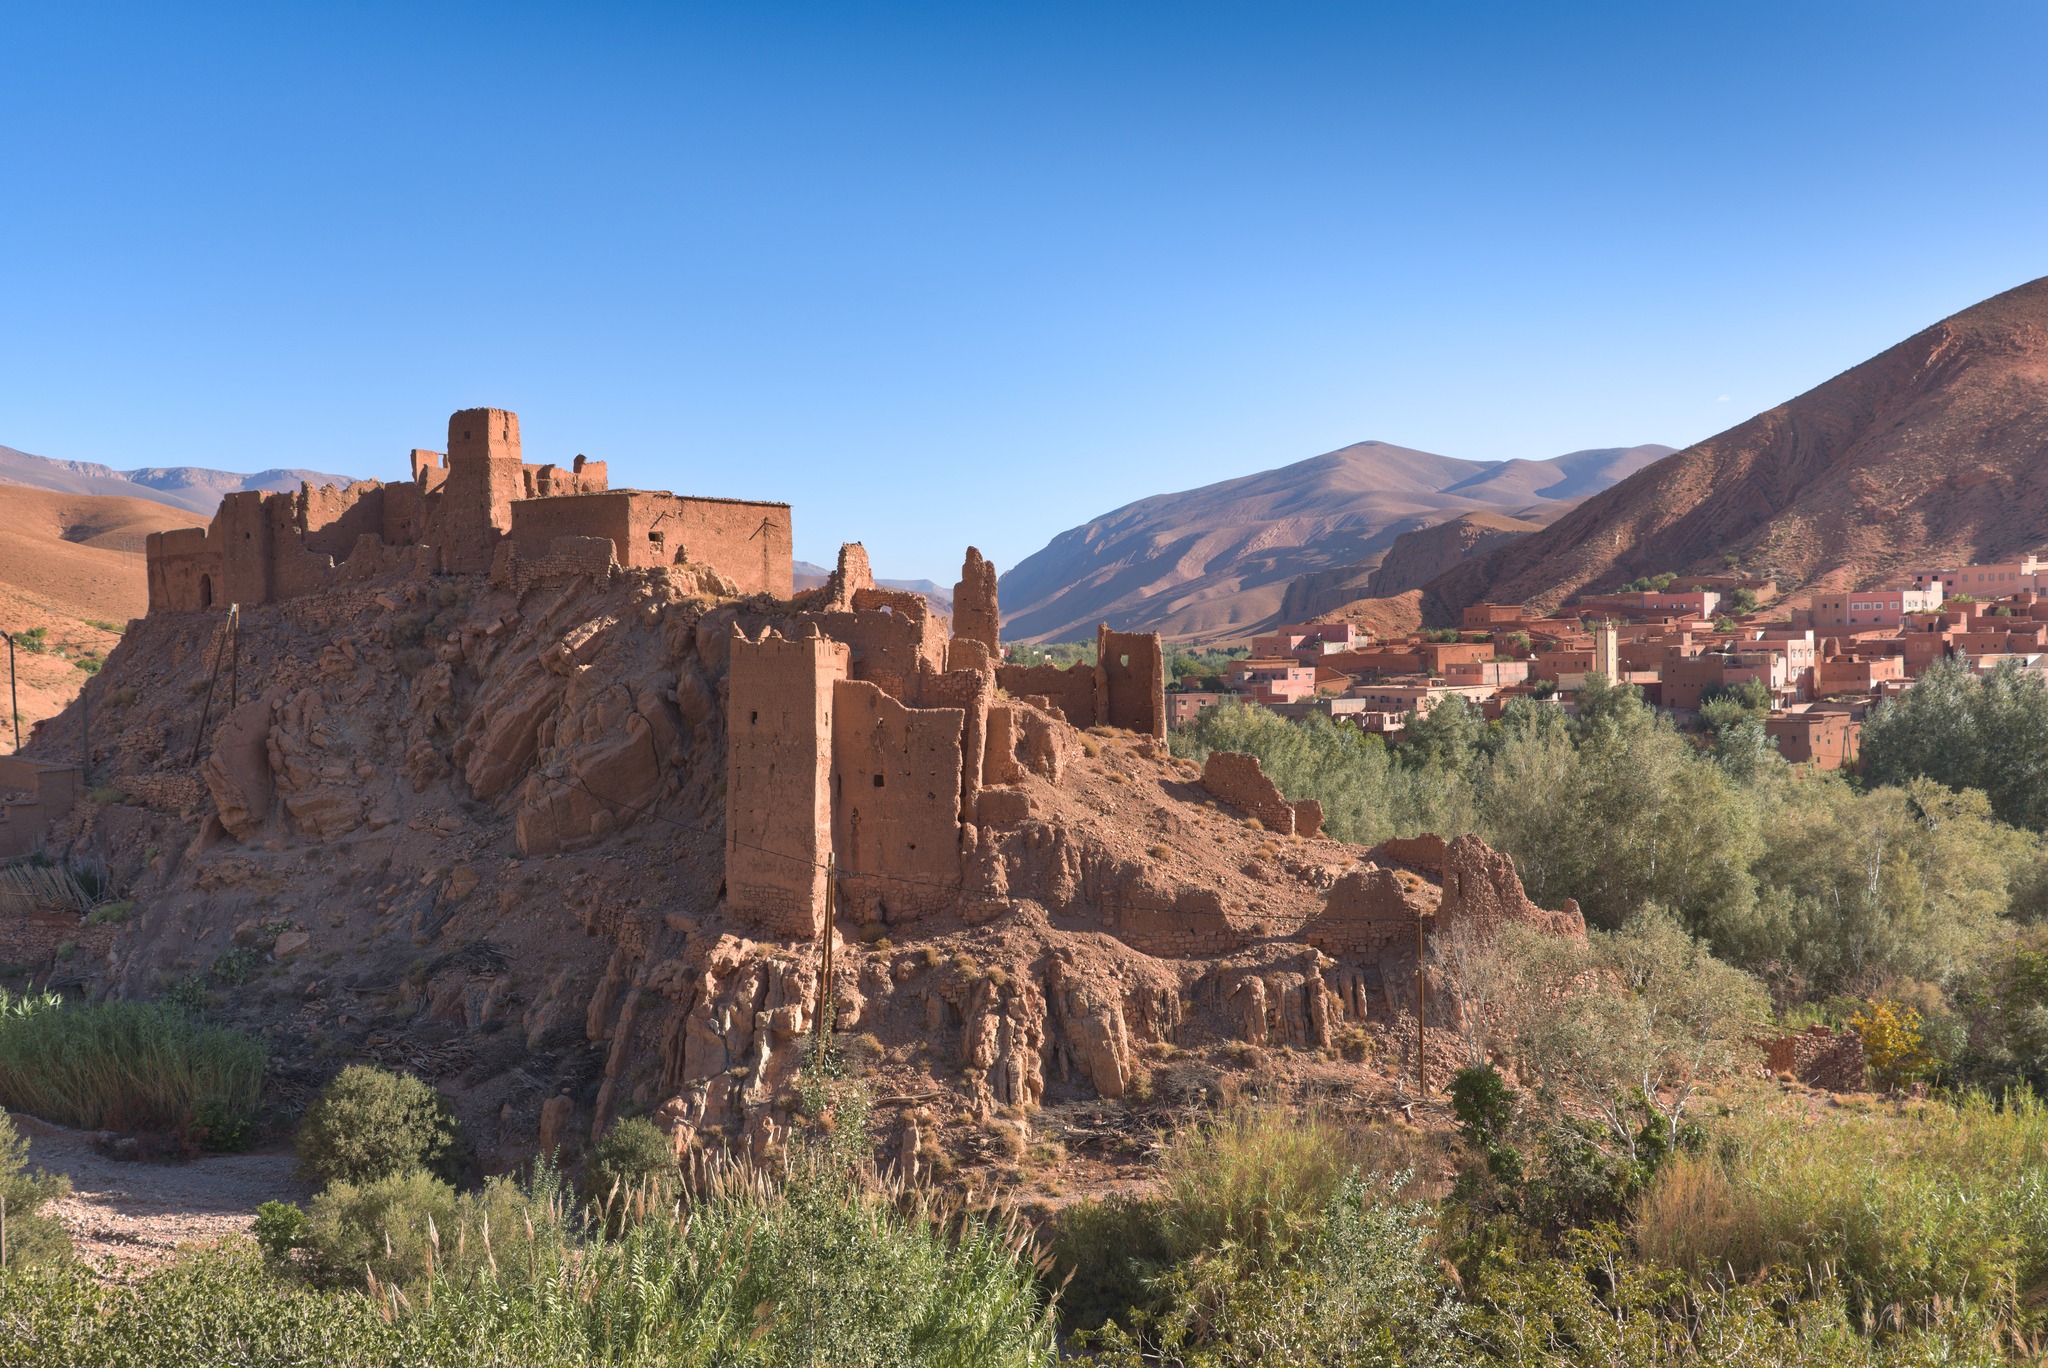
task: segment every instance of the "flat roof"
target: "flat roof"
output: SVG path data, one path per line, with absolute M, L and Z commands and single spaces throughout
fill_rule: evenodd
M 778 501 L 739 499 L 697 495 L 679 495 L 667 490 L 649 490 L 630 488 L 611 489 L 541 496 L 513 500 L 514 503 L 558 501 L 580 499 L 599 499 L 623 495 L 650 495 L 671 498 L 686 502 L 697 502 L 760 507 L 791 508 L 789 503 Z

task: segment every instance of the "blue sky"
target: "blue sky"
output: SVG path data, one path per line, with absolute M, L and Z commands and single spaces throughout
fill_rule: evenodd
M 0 444 L 114 465 L 303 466 L 391 479 L 410 445 L 438 446 L 451 409 L 484 403 L 520 411 L 530 459 L 604 457 L 616 483 L 793 502 L 800 555 L 825 561 L 841 539 L 865 539 L 880 573 L 951 580 L 970 540 L 1007 568 L 1057 532 L 1130 499 L 1267 468 L 1368 437 L 1483 460 L 1650 441 L 1690 443 L 1789 397 L 1958 308 L 2048 271 L 2047 8 L 2036 4 L 1084 4 L 36 5 L 0 4 Z

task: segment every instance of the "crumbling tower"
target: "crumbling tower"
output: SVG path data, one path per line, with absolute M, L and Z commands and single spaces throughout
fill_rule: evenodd
M 952 633 L 955 638 L 977 641 L 986 647 L 990 663 L 1000 659 L 999 636 L 998 577 L 994 565 L 983 557 L 976 547 L 968 547 L 963 565 L 961 580 L 954 585 Z
M 451 573 L 488 572 L 497 541 L 512 529 L 512 502 L 524 495 L 524 481 L 518 416 L 510 411 L 485 408 L 456 411 L 449 420 L 446 477 L 429 537 L 440 544 L 443 571 Z
M 768 627 L 757 641 L 736 626 L 729 650 L 726 896 L 729 905 L 767 930 L 795 938 L 811 938 L 823 923 L 827 887 L 824 861 L 832 843 L 833 685 L 848 676 L 849 646 L 821 636 L 815 624 L 806 624 L 797 637 L 784 638 Z

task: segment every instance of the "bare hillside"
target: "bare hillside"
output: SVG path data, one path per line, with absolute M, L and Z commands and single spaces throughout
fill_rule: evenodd
M 22 488 L 0 489 L 0 629 L 16 634 L 21 644 L 15 653 L 22 729 L 59 711 L 74 698 L 87 677 L 85 669 L 112 650 L 128 620 L 143 615 L 148 603 L 143 548 L 149 533 L 191 524 L 192 515 L 170 507 L 137 499 L 56 493 Z M 0 751 L 12 751 L 14 731 L 0 714 Z
M 1278 615 L 1289 583 L 1302 574 L 1348 568 L 1370 572 L 1399 536 L 1472 511 L 1547 519 L 1569 507 L 1570 501 L 1664 455 L 1668 447 L 1647 446 L 1579 452 L 1545 461 L 1485 462 L 1462 460 L 1374 441 L 1356 444 L 1275 470 L 1136 502 L 1063 533 L 1003 576 L 1007 637 L 1055 641 L 1086 635 L 1100 620 L 1122 630 L 1151 630 L 1196 641 L 1241 635 Z
M 2048 535 L 2048 278 L 2031 282 L 1956 314 L 1798 397 L 1651 466 L 1581 504 L 1545 530 L 1455 567 L 1429 585 L 1424 608 L 1431 621 L 1448 622 L 1467 603 L 1490 600 L 1554 607 L 1579 592 L 1604 589 L 1645 573 L 1718 569 L 1727 555 L 1747 570 L 1774 575 L 1786 589 L 1863 587 L 1927 563 L 2002 560 L 2032 551 Z

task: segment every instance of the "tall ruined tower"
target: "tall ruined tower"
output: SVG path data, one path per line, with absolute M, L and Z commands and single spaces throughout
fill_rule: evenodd
M 953 600 L 952 633 L 954 637 L 977 641 L 986 647 L 991 662 L 1000 659 L 999 637 L 998 577 L 994 565 L 983 557 L 976 547 L 968 547 L 963 565 L 961 580 L 956 583 Z
M 822 636 L 814 624 L 807 624 L 803 635 L 785 639 L 768 627 L 756 641 L 734 625 L 728 677 L 726 903 L 767 931 L 791 937 L 811 937 L 823 923 L 826 895 L 825 859 L 832 846 L 833 684 L 848 677 L 849 646 Z
M 453 573 L 488 572 L 496 542 L 512 528 L 511 503 L 523 495 L 520 429 L 516 413 L 483 407 L 455 412 L 449 420 L 446 477 L 441 487 L 438 510 L 430 522 L 429 537 L 440 545 L 443 570 Z

